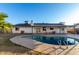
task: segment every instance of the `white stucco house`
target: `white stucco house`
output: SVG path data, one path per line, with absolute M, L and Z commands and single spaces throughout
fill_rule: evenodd
M 24 23 L 22 24 L 18 24 L 14 25 L 14 28 L 12 30 L 13 33 L 67 33 L 67 29 L 72 28 L 74 27 L 72 26 L 65 25 L 62 23 L 34 23 L 30 24 L 28 23 Z

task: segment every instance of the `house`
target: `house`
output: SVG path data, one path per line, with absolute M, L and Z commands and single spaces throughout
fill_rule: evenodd
M 23 24 L 18 24 L 14 25 L 14 28 L 12 30 L 13 33 L 32 33 L 32 28 L 31 24 L 25 23 L 21 23 Z
M 79 34 L 79 23 L 78 23 L 74 25 L 74 27 L 76 31 L 77 34 Z
M 12 31 L 14 33 L 54 33 L 52 34 L 57 33 L 67 33 L 67 29 L 71 26 L 64 25 L 63 23 L 30 23 L 32 24 L 26 23 L 22 23 L 24 24 L 18 24 L 14 25 L 14 27 Z M 73 29 L 73 26 L 72 27 Z

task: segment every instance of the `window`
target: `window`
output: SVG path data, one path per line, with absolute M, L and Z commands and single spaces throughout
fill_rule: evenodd
M 55 28 L 51 27 L 50 26 L 50 30 L 53 30 Z
M 43 27 L 43 31 L 46 31 L 46 27 Z
M 20 28 L 15 28 L 16 31 L 20 30 L 18 29 Z

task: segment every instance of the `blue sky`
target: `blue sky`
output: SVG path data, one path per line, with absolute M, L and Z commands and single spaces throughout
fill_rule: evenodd
M 78 12 L 79 14 L 79 4 L 65 4 L 51 3 L 47 4 L 49 3 L 44 4 L 40 3 L 15 3 L 17 4 L 13 3 L 6 3 L 8 4 L 4 3 L 5 4 L 1 3 L 3 4 L 0 3 L 0 12 L 4 12 L 4 13 L 8 14 L 9 17 L 6 19 L 6 21 L 12 23 L 12 24 L 23 23 L 25 21 L 29 21 L 29 23 L 32 19 L 34 23 L 35 22 L 39 22 L 37 23 L 41 22 L 48 23 L 52 23 L 65 22 L 67 24 L 71 24 L 78 23 L 79 21 L 79 17 L 78 19 L 79 15 Z

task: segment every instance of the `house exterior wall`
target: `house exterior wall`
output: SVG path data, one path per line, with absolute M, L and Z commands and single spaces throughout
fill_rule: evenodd
M 59 28 L 57 28 L 53 27 L 53 30 L 50 30 L 50 27 L 46 27 L 46 31 L 43 31 L 42 29 L 43 34 L 44 33 L 46 32 L 51 33 L 55 31 L 57 33 L 59 33 Z
M 32 27 L 19 27 L 18 26 L 19 30 L 15 30 L 16 26 L 15 28 L 13 28 L 12 32 L 15 33 L 21 33 L 21 31 L 24 31 L 24 33 L 32 33 Z
M 34 27 L 32 29 L 34 34 L 35 32 L 36 34 L 36 28 Z
M 64 31 L 63 29 L 62 31 L 63 27 L 53 27 L 53 30 L 50 30 L 50 27 L 46 27 L 46 31 L 43 31 L 43 27 L 19 27 L 19 30 L 16 31 L 14 27 L 12 31 L 14 33 L 21 33 L 21 31 L 24 31 L 24 33 L 53 33 L 53 32 L 58 33 L 67 33 L 67 29 L 69 28 L 64 28 Z M 34 32 L 32 32 L 32 31 L 33 31 Z M 37 31 L 38 31 L 39 32 L 37 32 Z
M 62 27 L 53 27 L 53 30 L 50 30 L 50 27 L 46 27 L 46 31 L 43 31 L 43 27 L 33 27 L 33 33 L 51 33 L 55 32 L 56 33 L 66 33 L 64 28 L 64 30 L 62 30 Z M 37 32 L 38 28 L 40 29 L 40 32 Z

